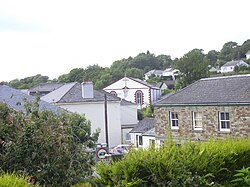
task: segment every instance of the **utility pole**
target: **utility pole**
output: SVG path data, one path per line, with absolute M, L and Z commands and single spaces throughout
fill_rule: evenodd
M 107 96 L 105 92 L 104 97 L 104 101 L 105 99 L 104 103 L 104 107 L 105 111 L 104 110 L 105 114 L 104 112 L 105 116 L 105 131 L 106 141 L 107 147 L 109 147 L 108 134 L 108 123 L 107 108 Z

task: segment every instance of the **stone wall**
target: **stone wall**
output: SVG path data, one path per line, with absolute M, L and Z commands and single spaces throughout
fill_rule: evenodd
M 154 111 L 156 124 L 155 126 L 157 139 L 165 139 L 168 135 L 173 137 L 175 139 L 187 139 L 204 140 L 208 139 L 212 137 L 222 138 L 226 136 L 235 136 L 246 137 L 250 135 L 250 106 L 182 106 L 178 107 L 155 107 Z M 219 130 L 219 112 L 229 112 L 230 120 L 230 132 L 223 132 Z M 202 112 L 202 130 L 193 130 L 192 121 L 192 112 Z M 175 130 L 170 128 L 170 123 L 169 112 L 178 112 L 178 117 L 179 129 Z

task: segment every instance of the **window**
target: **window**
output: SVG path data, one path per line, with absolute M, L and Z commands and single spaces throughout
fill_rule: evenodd
M 143 143 L 142 136 L 138 136 L 139 138 L 139 145 L 143 145 Z
M 117 93 L 114 91 L 112 91 L 109 93 L 115 96 L 117 96 Z
M 135 103 L 138 104 L 142 105 L 143 103 L 143 92 L 139 90 L 137 92 L 136 90 L 135 97 Z
M 154 139 L 150 139 L 149 142 L 149 146 L 154 148 L 155 146 L 155 140 Z
M 192 112 L 192 116 L 193 126 L 193 130 L 202 130 L 202 112 Z
M 171 129 L 179 129 L 178 122 L 178 116 L 177 112 L 170 112 L 170 121 Z
M 219 125 L 220 131 L 224 131 L 229 132 L 230 130 L 230 123 L 229 116 L 229 112 L 219 112 Z
M 127 141 L 131 140 L 131 137 L 129 133 L 126 133 L 126 139 Z

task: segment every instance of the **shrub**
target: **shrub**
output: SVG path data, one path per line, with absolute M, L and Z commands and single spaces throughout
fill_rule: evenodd
M 12 110 L 3 104 L 0 104 L 0 142 L 2 142 L 0 148 L 0 168 L 6 172 L 14 172 L 21 173 L 28 176 L 34 176 L 37 182 L 42 185 L 49 186 L 68 186 L 80 182 L 91 173 L 94 162 L 92 153 L 84 151 L 84 148 L 93 148 L 98 137 L 98 133 L 91 134 L 91 123 L 82 116 L 77 114 L 65 113 L 56 114 L 49 111 L 38 112 L 38 102 L 33 105 L 27 103 L 27 112 L 23 113 Z
M 231 182 L 235 174 L 235 170 L 241 168 L 245 165 L 250 165 L 250 139 L 230 139 L 217 141 L 213 140 L 201 143 L 195 142 L 188 142 L 178 147 L 174 142 L 166 142 L 163 148 L 155 149 L 133 151 L 126 155 L 123 160 L 108 165 L 104 163 L 97 165 L 97 171 L 101 178 L 96 180 L 104 186 L 184 186 L 234 186 Z
M 11 174 L 5 174 L 1 173 L 0 176 L 0 186 L 3 187 L 29 187 L 34 186 L 30 184 L 25 178 L 26 177 L 19 176 L 13 173 Z

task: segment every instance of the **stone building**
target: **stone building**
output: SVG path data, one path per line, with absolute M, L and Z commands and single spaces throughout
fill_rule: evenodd
M 240 75 L 224 77 L 211 78 L 207 78 L 199 80 L 176 93 L 166 98 L 161 100 L 154 105 L 155 119 L 156 140 L 160 141 L 165 139 L 167 135 L 171 135 L 176 141 L 182 141 L 187 139 L 200 140 L 205 140 L 211 138 L 211 137 L 220 138 L 227 136 L 235 136 L 246 137 L 250 135 L 250 74 L 246 75 Z

